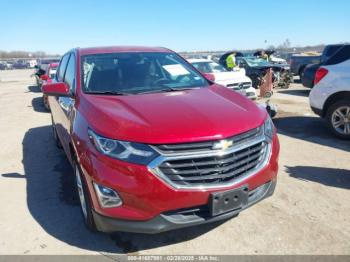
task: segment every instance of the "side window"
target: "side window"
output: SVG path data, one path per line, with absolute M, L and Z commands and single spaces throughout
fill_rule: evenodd
M 332 65 L 336 64 L 341 63 L 349 59 L 350 59 L 350 45 L 347 45 L 337 51 L 334 55 L 329 58 L 325 63 L 325 65 Z
M 70 88 L 70 90 L 73 94 L 75 90 L 75 64 L 76 66 L 75 56 L 73 53 L 70 57 L 67 67 L 64 79 L 64 81 Z
M 60 62 L 59 67 L 57 74 L 57 80 L 61 82 L 62 81 L 63 81 L 64 76 L 66 69 L 68 61 L 70 55 L 69 53 L 65 55 L 64 55 Z
M 340 45 L 336 45 L 338 46 L 329 46 L 325 51 L 325 53 L 324 51 L 326 57 L 329 57 L 336 53 L 338 50 L 339 49 L 343 46 Z
M 342 45 L 329 45 L 331 46 L 326 46 L 322 54 L 321 59 L 321 63 L 327 62 L 328 59 L 336 53 L 339 49 L 343 47 Z

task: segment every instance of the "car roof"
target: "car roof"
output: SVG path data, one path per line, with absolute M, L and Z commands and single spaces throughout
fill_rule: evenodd
M 99 47 L 81 48 L 77 48 L 78 53 L 81 55 L 101 54 L 106 53 L 136 52 L 166 52 L 171 53 L 172 51 L 166 48 L 159 47 L 155 47 L 135 46 L 111 46 L 107 47 Z
M 214 62 L 212 60 L 206 59 L 187 59 L 187 61 L 191 63 L 204 62 Z

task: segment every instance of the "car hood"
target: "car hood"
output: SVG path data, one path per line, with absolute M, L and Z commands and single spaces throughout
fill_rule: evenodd
M 224 138 L 247 131 L 262 125 L 267 116 L 267 112 L 245 97 L 224 87 L 214 84 L 208 88 L 204 88 L 173 92 L 169 92 L 123 96 L 89 95 L 84 94 L 79 104 L 80 111 L 87 120 L 90 126 L 96 133 L 109 138 L 150 144 L 177 143 L 201 141 Z

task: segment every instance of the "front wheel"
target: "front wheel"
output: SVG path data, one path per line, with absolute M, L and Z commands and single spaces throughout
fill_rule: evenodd
M 330 106 L 327 112 L 326 119 L 327 119 L 327 123 L 332 132 L 338 137 L 344 139 L 350 139 L 350 101 L 344 100 L 342 100 L 337 102 Z
M 87 187 L 86 182 L 80 170 L 79 166 L 75 161 L 74 168 L 75 175 L 76 181 L 76 186 L 79 198 L 82 216 L 83 216 L 84 222 L 86 226 L 90 231 L 95 232 L 96 228 L 95 223 L 93 218 L 91 202 L 88 191 Z
M 43 94 L 43 102 L 46 110 L 49 111 L 50 111 L 50 107 L 48 99 L 48 96 L 45 94 Z
M 299 76 L 301 82 L 304 75 L 304 72 L 305 68 L 304 67 L 299 70 Z

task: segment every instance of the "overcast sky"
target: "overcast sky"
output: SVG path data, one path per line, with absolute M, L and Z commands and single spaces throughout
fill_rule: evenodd
M 61 54 L 73 47 L 78 47 L 116 45 L 132 45 L 163 46 L 178 51 L 213 50 L 264 48 L 269 45 L 277 45 L 282 43 L 286 38 L 290 39 L 292 45 L 303 45 L 325 44 L 350 41 L 350 1 L 344 0 L 323 1 L 319 0 L 286 0 L 282 1 L 272 0 L 246 0 L 242 1 L 224 0 L 126 0 L 75 0 L 45 1 L 37 0 L 29 1 L 10 0 L 12 1 L 0 0 L 1 23 L 0 38 L 0 50 L 19 50 L 34 51 L 41 50 L 50 53 L 57 53 Z

